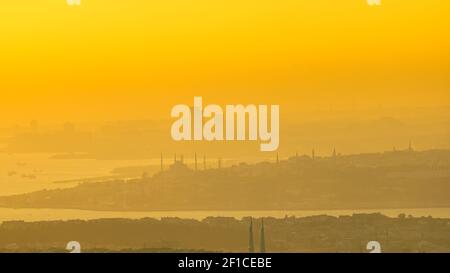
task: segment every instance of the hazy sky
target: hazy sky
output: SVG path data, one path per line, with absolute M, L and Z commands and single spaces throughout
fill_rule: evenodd
M 36 119 L 43 121 L 95 121 L 120 119 L 169 118 L 170 108 L 177 103 L 192 103 L 193 95 L 202 95 L 206 103 L 256 103 L 281 104 L 282 112 L 291 114 L 299 111 L 333 107 L 345 109 L 383 107 L 433 107 L 450 105 L 450 2 L 435 0 L 384 0 L 381 7 L 369 7 L 365 0 L 318 0 L 310 1 L 288 0 L 191 0 L 150 1 L 146 0 L 82 0 L 81 7 L 69 7 L 64 0 L 10 0 L 0 2 L 0 114 L 0 122 L 5 124 Z

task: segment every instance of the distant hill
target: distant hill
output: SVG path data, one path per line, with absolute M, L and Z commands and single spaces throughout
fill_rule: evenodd
M 370 154 L 364 154 L 316 158 L 305 156 L 294 157 L 277 163 L 242 164 L 226 168 L 194 171 L 179 161 L 167 170 L 150 177 L 128 181 L 114 180 L 106 182 L 81 184 L 73 188 L 41 191 L 27 194 L 0 197 L 0 207 L 17 208 L 57 208 L 99 210 L 131 210 L 135 211 L 154 210 L 276 210 L 331 209 L 362 209 L 450 207 L 450 151 L 442 150 L 424 151 L 418 152 L 410 150 Z

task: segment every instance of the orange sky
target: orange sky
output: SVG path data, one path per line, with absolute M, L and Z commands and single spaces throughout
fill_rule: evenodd
M 137 0 L 82 0 L 81 7 L 69 7 L 64 0 L 11 0 L 0 2 L 0 110 L 0 122 L 6 124 L 37 119 L 44 121 L 91 121 L 150 118 L 169 118 L 170 108 L 177 103 L 191 103 L 194 95 L 202 95 L 207 103 L 256 103 L 281 104 L 282 111 L 291 115 L 301 109 L 312 110 L 331 106 L 345 109 L 378 107 L 433 107 L 450 105 L 450 1 L 384 0 L 382 7 L 369 7 L 364 0 L 318 0 L 310 1 L 288 0 L 271 1 L 267 0 L 179 0 L 159 1 Z

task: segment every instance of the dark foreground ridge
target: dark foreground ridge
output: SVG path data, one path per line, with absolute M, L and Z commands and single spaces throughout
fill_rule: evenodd
M 249 253 L 249 228 L 251 224 L 251 218 L 239 220 L 232 218 L 208 218 L 202 221 L 174 218 L 164 218 L 160 220 L 146 218 L 139 220 L 117 219 L 104 219 L 85 221 L 15 222 L 5 222 L 0 225 L 0 252 L 69 252 L 65 249 L 68 242 L 75 241 L 80 243 L 82 252 L 105 253 L 123 252 L 139 253 L 238 252 Z M 430 217 L 415 218 L 401 214 L 398 218 L 391 218 L 378 214 L 362 214 L 358 215 L 337 217 L 319 216 L 301 218 L 289 217 L 282 219 L 264 218 L 264 250 L 269 253 L 278 252 L 285 252 L 368 253 L 367 246 L 368 242 L 379 241 L 383 252 L 421 253 L 426 252 L 450 252 L 450 219 L 434 219 Z M 261 223 L 263 219 L 253 219 L 252 245 L 256 253 L 262 249 Z

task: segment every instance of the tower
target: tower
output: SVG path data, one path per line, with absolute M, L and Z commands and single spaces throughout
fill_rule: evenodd
M 266 253 L 265 236 L 265 232 L 264 219 L 262 219 L 260 235 L 261 236 L 260 239 L 260 253 Z
M 254 253 L 255 251 L 254 246 L 253 229 L 253 218 L 250 218 L 249 236 L 249 253 Z

